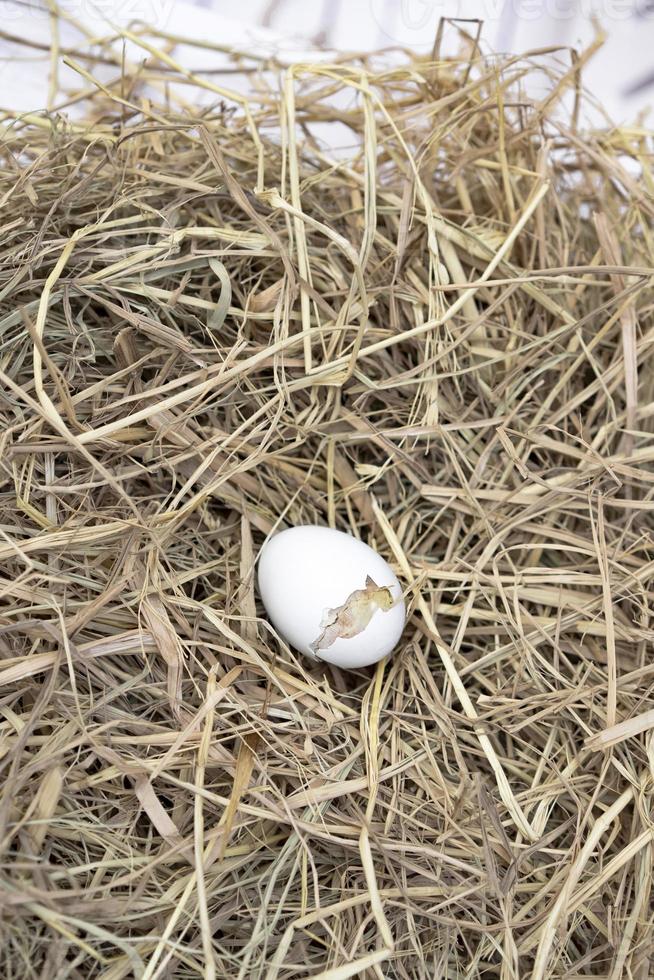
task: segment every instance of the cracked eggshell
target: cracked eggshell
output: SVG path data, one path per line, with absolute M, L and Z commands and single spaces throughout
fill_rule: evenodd
M 262 549 L 258 566 L 258 582 L 260 594 L 268 615 L 277 632 L 294 648 L 313 659 L 318 659 L 345 668 L 356 668 L 375 663 L 391 653 L 400 638 L 405 620 L 405 608 L 400 585 L 388 563 L 371 548 L 351 535 L 327 527 L 308 525 L 284 530 L 271 538 Z M 335 613 L 344 606 L 357 612 L 340 614 L 343 622 L 355 622 L 349 629 L 359 629 L 355 636 L 340 636 L 314 653 L 312 646 L 321 636 L 326 613 Z M 376 596 L 374 591 L 362 592 L 348 605 L 353 593 L 366 589 L 367 580 L 372 580 L 379 590 L 389 590 L 394 603 L 390 609 L 368 604 L 368 595 Z M 333 632 L 341 632 L 338 623 Z

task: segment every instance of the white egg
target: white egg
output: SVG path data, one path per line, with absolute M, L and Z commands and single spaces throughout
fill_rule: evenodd
M 309 525 L 295 527 L 278 533 L 266 543 L 259 558 L 258 573 L 259 592 L 269 617 L 279 634 L 292 646 L 309 657 L 347 668 L 361 667 L 377 662 L 391 652 L 400 638 L 405 620 L 405 609 L 399 582 L 387 562 L 371 548 L 351 535 L 326 527 Z

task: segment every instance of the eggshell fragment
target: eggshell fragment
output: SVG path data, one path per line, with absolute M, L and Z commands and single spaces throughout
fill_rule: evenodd
M 400 638 L 405 620 L 405 608 L 400 585 L 388 563 L 370 547 L 351 535 L 323 526 L 305 525 L 282 531 L 268 541 L 261 552 L 258 568 L 259 591 L 268 615 L 278 633 L 292 646 L 304 654 L 344 668 L 356 668 L 375 663 L 390 653 Z

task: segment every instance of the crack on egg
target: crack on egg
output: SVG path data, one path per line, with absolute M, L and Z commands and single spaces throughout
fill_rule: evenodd
M 321 632 L 309 647 L 316 656 L 320 650 L 328 649 L 338 638 L 348 639 L 360 634 L 368 625 L 376 610 L 389 611 L 396 603 L 389 587 L 377 585 L 373 579 L 368 575 L 365 582 L 365 588 L 353 591 L 341 606 L 325 609 L 320 625 Z

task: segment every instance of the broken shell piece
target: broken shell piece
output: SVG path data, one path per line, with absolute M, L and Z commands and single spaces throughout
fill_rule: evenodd
M 366 628 L 376 610 L 389 610 L 396 604 L 388 587 L 379 587 L 370 576 L 366 577 L 365 589 L 354 590 L 342 605 L 332 609 L 326 609 L 320 624 L 322 634 L 309 646 L 315 654 L 331 646 L 339 637 L 348 638 L 356 636 Z
M 387 562 L 372 549 L 351 535 L 327 527 L 299 526 L 279 533 L 269 540 L 262 550 L 258 570 L 259 591 L 269 617 L 279 634 L 291 645 L 307 655 L 343 667 L 360 667 L 377 662 L 391 652 L 399 639 L 404 625 L 405 609 L 399 582 Z

